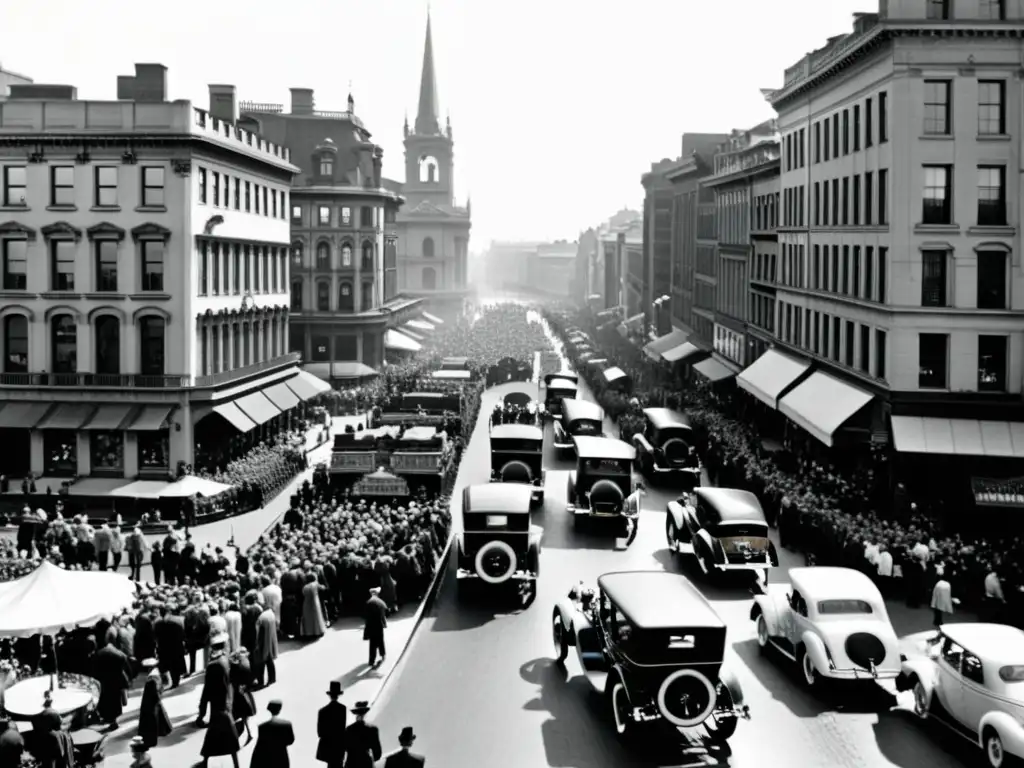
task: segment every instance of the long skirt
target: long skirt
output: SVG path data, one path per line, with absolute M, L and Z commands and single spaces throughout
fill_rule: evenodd
M 216 710 L 211 713 L 208 726 L 200 753 L 203 758 L 210 757 L 230 755 L 237 753 L 240 748 L 236 726 L 231 714 L 221 710 Z

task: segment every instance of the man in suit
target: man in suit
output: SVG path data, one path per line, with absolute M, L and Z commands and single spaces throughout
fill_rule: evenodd
M 413 728 L 410 726 L 406 726 L 402 730 L 399 736 L 400 749 L 387 757 L 385 761 L 384 768 L 422 768 L 425 764 L 425 757 L 410 752 L 412 745 L 416 738 Z
M 257 619 L 257 639 L 253 658 L 254 672 L 257 686 L 261 687 L 272 685 L 276 682 L 276 667 L 275 662 L 279 652 L 278 639 L 278 627 L 275 614 L 270 607 L 265 607 Z
M 271 715 L 270 719 L 259 725 L 257 739 L 250 763 L 250 768 L 290 768 L 288 748 L 295 740 L 292 723 L 288 720 L 279 717 L 282 707 L 282 702 L 277 699 L 269 701 L 268 710 Z
M 370 597 L 367 602 L 365 608 L 364 639 L 369 642 L 369 667 L 377 667 L 377 654 L 380 653 L 380 664 L 384 663 L 386 656 L 386 651 L 384 635 L 384 631 L 387 626 L 387 615 L 388 609 L 385 603 L 380 597 L 381 587 L 372 587 L 370 591 Z
M 157 644 L 159 667 L 162 676 L 170 678 L 172 689 L 178 686 L 185 670 L 185 632 L 183 619 L 172 612 L 170 606 L 166 605 L 161 608 L 161 618 L 154 624 L 154 632 Z
M 326 763 L 329 768 L 342 768 L 345 752 L 345 733 L 347 725 L 347 707 L 338 701 L 343 692 L 339 681 L 331 681 L 327 694 L 330 699 L 329 703 L 319 710 L 317 722 L 317 732 L 319 740 L 316 756 L 317 761 Z
M 0 720 L 0 766 L 20 766 L 25 748 L 24 740 L 17 728 L 6 717 Z
M 370 708 L 367 701 L 358 701 L 351 711 L 357 719 L 345 730 L 345 741 L 346 753 L 344 768 L 372 768 L 382 756 L 378 728 L 365 722 L 365 717 Z

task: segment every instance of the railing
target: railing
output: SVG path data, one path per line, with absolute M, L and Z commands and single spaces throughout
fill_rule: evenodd
M 134 388 L 147 389 L 181 389 L 189 386 L 190 377 L 182 374 L 149 375 L 139 374 L 54 373 L 1 373 L 0 378 L 0 387 L 71 387 L 130 389 Z
M 315 110 L 313 114 L 318 117 L 332 118 L 337 119 L 350 119 L 354 117 L 354 113 L 349 111 L 335 111 Z
M 284 109 L 283 104 L 266 103 L 247 101 L 243 101 L 239 103 L 239 111 L 243 113 L 247 112 L 271 114 L 278 114 L 283 113 Z
M 260 373 L 299 362 L 301 358 L 301 354 L 297 352 L 292 352 L 267 360 L 229 371 L 195 377 L 195 387 L 197 388 L 213 386 L 242 379 Z
M 213 116 L 199 108 L 193 106 L 194 116 L 194 123 L 201 133 L 214 134 L 220 138 L 237 141 L 242 144 L 258 149 L 286 161 L 290 161 L 290 150 L 282 145 L 277 145 L 265 139 L 254 133 L 236 126 L 232 123 Z

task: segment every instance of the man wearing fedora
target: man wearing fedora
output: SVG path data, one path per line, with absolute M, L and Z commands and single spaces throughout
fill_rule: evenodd
M 373 768 L 376 762 L 382 758 L 382 750 L 377 727 L 365 722 L 365 717 L 370 708 L 367 701 L 359 701 L 351 710 L 356 719 L 345 731 L 345 749 L 346 753 L 344 768 Z
M 399 736 L 400 749 L 387 757 L 383 768 L 422 768 L 425 764 L 425 758 L 410 751 L 416 737 L 412 726 L 404 726 Z
M 288 749 L 295 741 L 292 723 L 288 720 L 279 717 L 283 706 L 281 700 L 275 699 L 269 702 L 267 708 L 271 716 L 268 720 L 260 724 L 258 728 L 258 735 L 250 763 L 250 768 L 289 768 L 290 764 Z
M 339 681 L 331 681 L 327 694 L 331 700 L 324 707 L 319 710 L 317 722 L 317 732 L 319 740 L 316 755 L 316 759 L 327 764 L 328 768 L 342 768 L 345 754 L 345 736 L 347 725 L 347 708 L 338 700 L 342 694 L 341 686 Z
M 364 640 L 369 641 L 369 667 L 377 667 L 377 654 L 380 654 L 380 664 L 384 664 L 386 651 L 384 636 L 384 631 L 387 626 L 387 618 L 388 608 L 386 604 L 380 597 L 381 587 L 372 587 L 370 591 L 370 597 L 367 602 L 365 608 Z

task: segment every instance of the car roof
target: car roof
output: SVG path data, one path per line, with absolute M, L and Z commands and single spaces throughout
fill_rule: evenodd
M 554 378 L 547 382 L 546 387 L 553 389 L 578 390 L 578 384 L 574 381 L 570 379 L 560 378 Z
M 604 412 L 602 408 L 594 402 L 580 399 L 565 398 L 562 405 L 563 409 L 562 414 L 564 420 L 571 421 L 578 419 L 589 419 L 603 421 L 604 416 Z
M 649 630 L 704 627 L 725 628 L 725 623 L 698 589 L 684 576 L 666 571 L 626 571 L 603 574 L 598 580 L 599 587 L 636 627 Z
M 578 382 L 579 375 L 567 369 L 564 369 L 556 373 L 545 374 L 543 379 L 546 384 L 553 380 L 560 379 L 568 380 L 574 382 Z
M 879 599 L 879 592 L 877 586 L 865 573 L 849 568 L 826 566 L 812 566 L 808 567 L 796 567 L 789 570 L 790 581 L 794 588 L 800 591 L 808 603 L 830 599 L 844 599 L 868 598 Z
M 630 377 L 620 367 L 614 366 L 607 369 L 603 372 L 606 380 L 610 382 L 616 380 Z
M 467 486 L 464 491 L 463 513 L 472 513 L 529 514 L 534 488 L 530 485 L 515 483 L 488 483 Z
M 643 413 L 651 422 L 656 429 L 660 429 L 673 426 L 691 427 L 691 422 L 687 416 L 673 409 L 657 407 L 653 407 L 644 409 Z
M 759 501 L 755 494 L 745 490 L 702 486 L 694 489 L 694 493 L 707 504 L 714 508 L 723 522 L 751 521 L 764 522 L 765 516 Z
M 1024 664 L 1024 631 L 1008 625 L 991 623 L 972 623 L 943 624 L 941 632 L 946 636 L 986 661 L 1007 665 L 1012 664 Z
M 618 439 L 608 437 L 586 436 L 577 436 L 573 438 L 577 456 L 582 459 L 593 458 L 624 459 L 631 460 L 635 459 L 635 448 L 630 444 Z
M 543 441 L 543 431 L 537 426 L 522 424 L 502 424 L 491 427 L 490 438 L 529 440 Z

